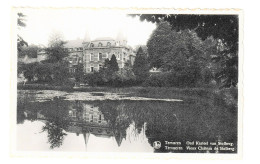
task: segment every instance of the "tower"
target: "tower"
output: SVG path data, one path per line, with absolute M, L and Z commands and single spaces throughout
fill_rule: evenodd
M 119 30 L 117 34 L 116 41 L 118 45 L 125 46 L 127 45 L 127 39 L 125 35 L 123 34 L 122 30 Z
M 83 41 L 82 45 L 83 43 L 83 47 L 88 46 L 88 45 L 91 41 L 90 34 L 89 36 L 88 30 L 86 30 L 85 35 Z
M 85 144 L 85 148 L 87 151 L 87 146 L 90 134 L 89 132 L 85 132 L 85 134 L 83 131 L 83 135 Z

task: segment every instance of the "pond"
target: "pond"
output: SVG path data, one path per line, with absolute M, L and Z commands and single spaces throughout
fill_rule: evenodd
M 185 101 L 174 99 L 154 99 L 142 97 L 133 97 L 112 93 L 71 92 L 55 91 L 42 91 L 18 90 L 17 115 L 17 151 L 67 151 L 108 152 L 147 152 L 202 153 L 236 153 L 237 135 L 237 116 L 228 109 L 210 102 L 190 100 L 191 101 Z M 199 149 L 199 144 L 193 152 L 187 148 L 187 143 L 198 142 L 208 142 L 207 146 L 203 145 Z M 224 145 L 223 149 L 214 150 L 210 143 L 232 143 L 233 145 Z

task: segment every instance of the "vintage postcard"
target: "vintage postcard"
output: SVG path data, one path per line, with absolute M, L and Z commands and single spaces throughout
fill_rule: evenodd
M 217 10 L 211 9 L 172 9 L 104 8 L 44 8 L 14 7 L 12 11 L 12 90 L 11 129 L 12 135 L 11 150 L 11 156 L 34 156 L 93 157 L 99 155 L 106 157 L 175 158 L 194 158 L 198 159 L 211 158 L 221 158 L 240 159 L 242 154 L 242 111 L 243 103 L 242 99 L 243 23 L 243 11 L 234 9 Z

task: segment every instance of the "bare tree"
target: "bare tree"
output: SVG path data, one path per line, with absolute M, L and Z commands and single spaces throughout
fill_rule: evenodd
M 64 36 L 61 32 L 57 31 L 53 31 L 50 35 L 49 37 L 48 44 L 49 47 L 55 47 L 63 45 L 65 43 L 64 40 Z

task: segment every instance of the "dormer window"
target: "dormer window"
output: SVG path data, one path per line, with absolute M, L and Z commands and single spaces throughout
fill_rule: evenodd
M 102 47 L 102 43 L 100 43 L 99 42 L 98 47 Z
M 111 45 L 111 43 L 109 41 L 107 44 L 107 47 L 110 47 Z
M 94 47 L 94 44 L 92 43 L 91 42 L 90 47 Z

